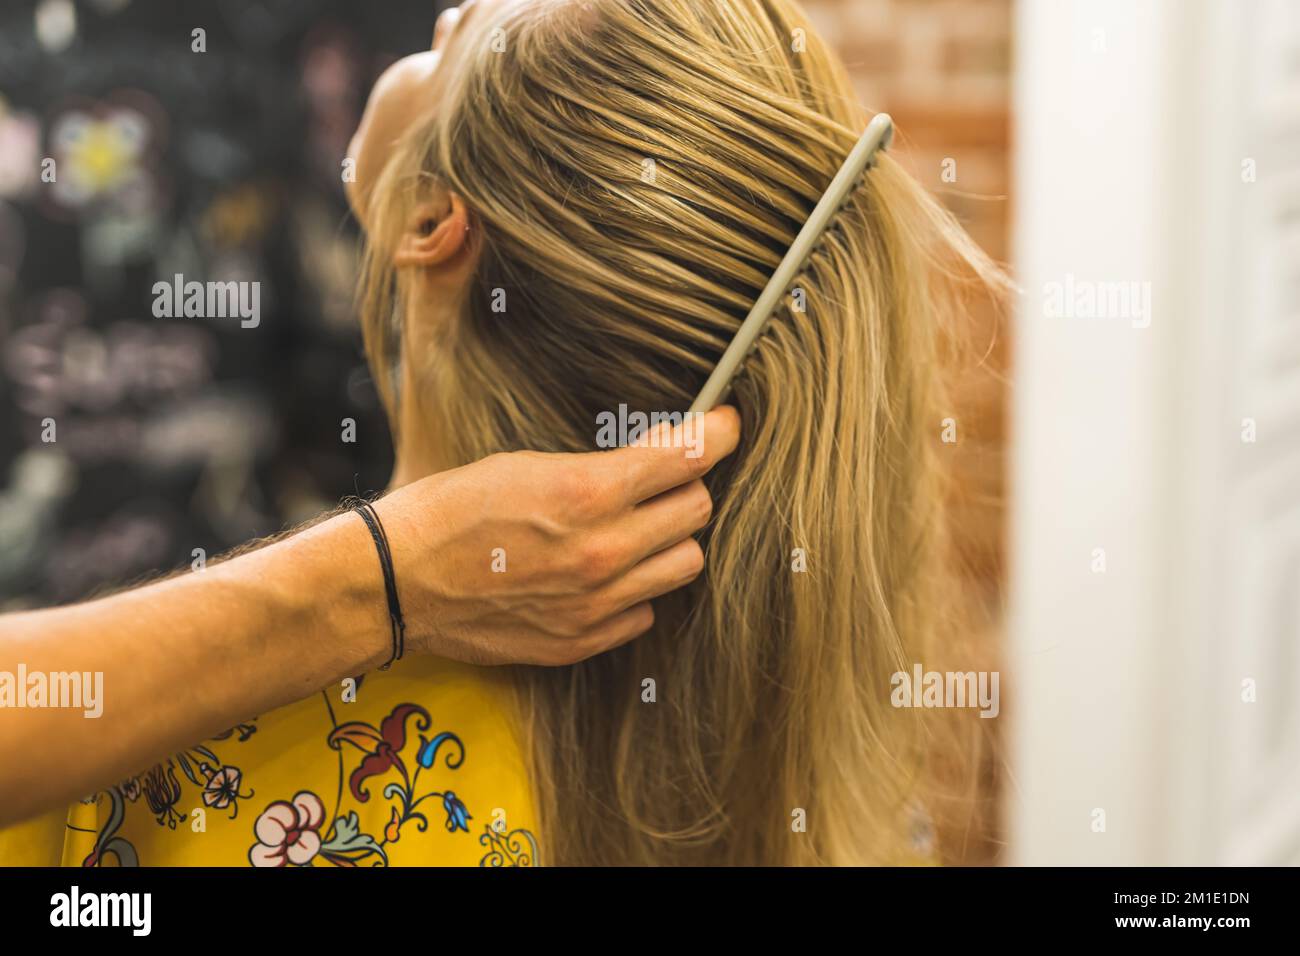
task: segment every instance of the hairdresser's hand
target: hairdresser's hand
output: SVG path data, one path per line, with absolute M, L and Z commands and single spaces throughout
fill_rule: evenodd
M 477 664 L 520 663 L 558 665 L 576 662 L 631 640 L 648 629 L 654 620 L 650 600 L 694 580 L 703 567 L 703 551 L 691 535 L 708 523 L 713 505 L 700 478 L 737 446 L 740 420 L 731 407 L 712 410 L 688 438 L 695 445 L 688 456 L 680 428 L 653 447 L 644 445 L 580 455 L 561 455 L 526 452 L 499 455 L 407 485 L 375 503 L 389 537 L 407 628 L 408 651 L 421 650 Z
M 89 685 L 79 705 L 4 709 L 0 718 L 0 825 L 108 785 L 198 740 L 383 664 L 392 654 L 383 583 L 373 541 L 358 515 L 344 512 L 240 555 L 143 586 L 75 605 L 0 615 L 0 673 L 85 674 Z M 388 536 L 407 628 L 407 647 L 473 662 L 558 664 L 576 661 L 629 640 L 651 625 L 649 599 L 682 585 L 699 573 L 703 556 L 690 535 L 708 521 L 711 505 L 699 477 L 737 446 L 739 422 L 733 409 L 720 409 L 705 418 L 701 456 L 688 457 L 679 443 L 573 456 L 522 453 L 498 456 L 408 485 L 375 503 Z

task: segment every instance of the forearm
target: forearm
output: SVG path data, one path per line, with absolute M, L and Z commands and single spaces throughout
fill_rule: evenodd
M 0 825 L 110 785 L 237 723 L 379 666 L 392 652 L 389 610 L 376 542 L 359 516 L 347 512 L 252 552 L 148 586 L 72 607 L 0 616 Z M 717 408 L 706 419 L 714 430 L 698 456 L 684 455 L 681 434 L 665 434 L 661 443 L 583 455 L 501 454 L 402 486 L 374 504 L 390 546 L 408 653 L 430 653 L 475 664 L 571 664 L 629 641 L 652 625 L 651 600 L 692 580 L 704 566 L 701 547 L 691 536 L 709 521 L 711 502 L 700 476 L 737 446 L 740 426 L 733 410 Z M 14 686 L 19 669 L 35 674 L 102 675 L 102 714 L 87 718 L 86 707 L 15 707 L 3 694 L 29 700 L 28 686 Z
M 84 708 L 0 707 L 0 823 L 15 820 L 125 778 L 167 755 L 229 728 L 236 723 L 308 695 L 344 677 L 365 673 L 388 659 L 390 645 L 381 578 L 374 547 L 362 521 L 347 512 L 279 542 L 207 568 L 85 604 L 0 617 L 0 675 L 61 673 L 102 674 L 102 715 L 88 718 Z M 27 687 L 15 686 L 14 694 L 25 698 Z

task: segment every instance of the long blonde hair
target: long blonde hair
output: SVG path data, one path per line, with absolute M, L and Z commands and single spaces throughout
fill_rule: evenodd
M 965 827 L 972 808 L 971 773 L 978 719 L 891 707 L 891 674 L 956 662 L 942 537 L 941 368 L 963 285 L 998 284 L 999 274 L 950 216 L 887 155 L 843 209 L 750 357 L 730 396 L 744 421 L 741 449 L 709 478 L 716 513 L 704 540 L 707 568 L 697 583 L 657 603 L 654 629 L 632 644 L 572 667 L 515 671 L 537 800 L 545 863 L 869 863 L 907 860 L 915 814 Z M 433 119 L 405 139 L 376 190 L 379 224 L 399 222 L 413 185 L 432 175 L 465 200 L 482 237 L 481 259 L 460 328 L 412 373 L 419 394 L 398 396 L 390 386 L 397 329 L 393 266 L 375 245 L 368 254 L 362 301 L 368 352 L 388 402 L 414 401 L 453 463 L 512 449 L 591 450 L 599 413 L 616 409 L 683 410 L 689 403 L 858 134 L 864 122 L 843 69 L 790 0 L 548 0 L 510 5 L 477 25 L 466 61 Z

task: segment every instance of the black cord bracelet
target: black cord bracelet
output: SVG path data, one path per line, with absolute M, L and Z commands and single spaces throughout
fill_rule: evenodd
M 351 499 L 358 503 L 351 509 L 359 515 L 366 524 L 375 543 L 384 580 L 390 620 L 392 647 L 392 657 L 379 669 L 388 670 L 393 662 L 400 659 L 404 653 L 404 641 L 405 625 L 399 602 L 391 553 L 387 537 L 377 513 L 370 502 L 360 499 Z

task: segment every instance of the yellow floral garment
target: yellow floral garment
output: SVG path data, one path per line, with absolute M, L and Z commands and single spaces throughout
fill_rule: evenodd
M 447 865 L 530 866 L 540 863 L 531 793 L 518 740 L 510 718 L 505 674 L 424 656 L 399 661 L 388 671 L 365 675 L 348 702 L 342 684 L 237 726 L 73 806 L 0 831 L 0 864 L 87 866 L 394 866 Z

